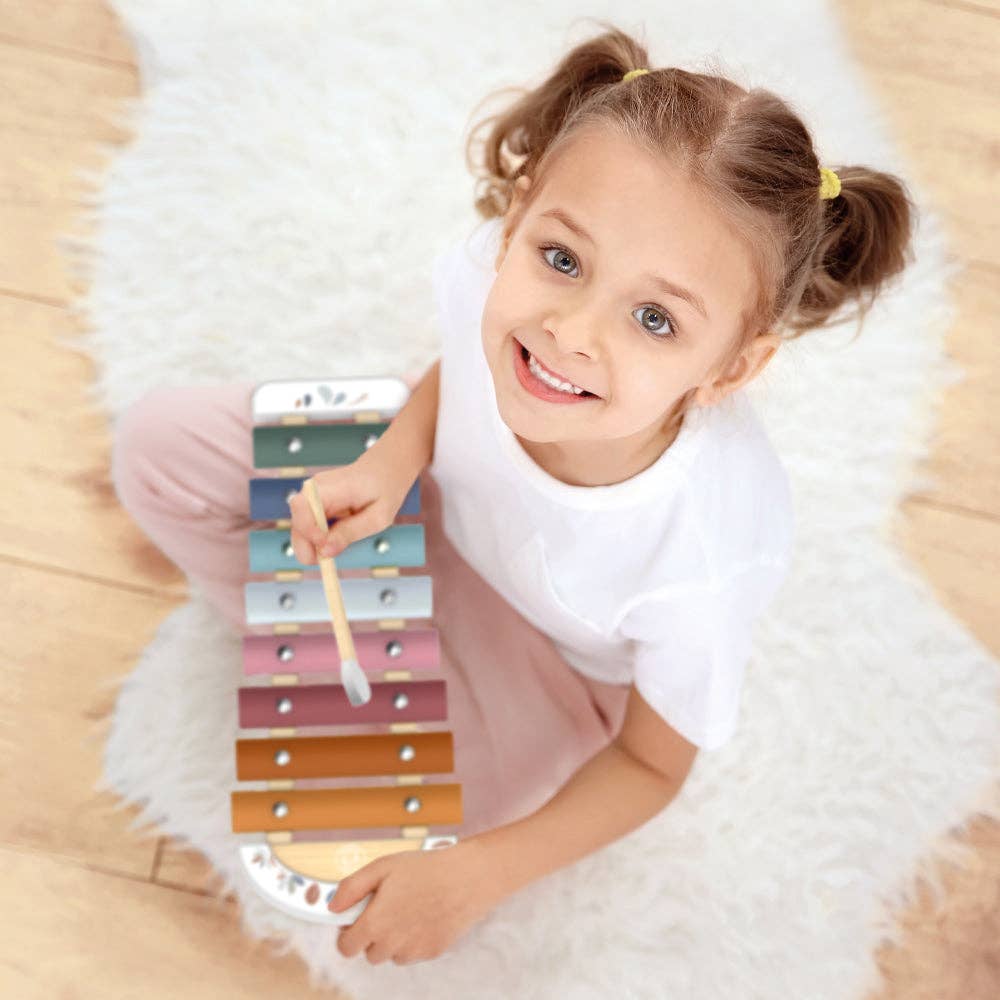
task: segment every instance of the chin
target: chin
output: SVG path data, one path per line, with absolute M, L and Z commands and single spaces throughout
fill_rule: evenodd
M 545 443 L 560 440 L 557 436 L 539 437 L 539 424 L 543 422 L 539 418 L 524 414 L 508 400 L 498 398 L 498 413 L 502 421 L 514 434 L 523 439 L 538 443 Z

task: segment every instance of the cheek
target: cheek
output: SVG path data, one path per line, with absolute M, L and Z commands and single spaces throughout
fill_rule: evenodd
M 618 388 L 616 403 L 638 415 L 645 416 L 661 411 L 671 404 L 687 387 L 683 363 L 669 364 L 660 359 L 657 363 L 651 363 L 648 358 L 641 358 L 641 364 L 634 364 L 616 373 L 615 383 Z
M 505 309 L 503 289 L 498 278 L 491 287 L 483 307 L 481 323 L 484 333 L 488 330 L 493 331 L 502 326 Z
M 484 313 L 491 316 L 494 325 L 512 324 L 533 314 L 539 305 L 537 286 L 516 260 L 508 260 L 501 272 L 497 274 L 490 288 L 484 308 Z
M 500 343 L 504 340 L 504 327 L 500 325 L 497 316 L 488 309 L 484 309 L 481 320 L 480 331 L 481 342 L 484 350 L 491 359 L 496 358 Z

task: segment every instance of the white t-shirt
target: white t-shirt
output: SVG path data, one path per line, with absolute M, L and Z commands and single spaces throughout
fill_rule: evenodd
M 442 336 L 439 405 L 431 472 L 441 489 L 443 530 L 460 555 L 522 616 L 550 637 L 566 660 L 582 674 L 608 683 L 634 684 L 644 699 L 689 741 L 708 751 L 725 744 L 735 731 L 744 670 L 750 654 L 753 627 L 785 578 L 791 555 L 794 530 L 793 502 L 787 475 L 743 389 L 714 406 L 698 407 L 688 413 L 675 440 L 654 464 L 623 482 L 602 486 L 572 486 L 548 474 L 528 455 L 499 415 L 493 382 L 482 347 L 481 316 L 494 273 L 502 222 L 493 218 L 435 259 L 433 273 Z

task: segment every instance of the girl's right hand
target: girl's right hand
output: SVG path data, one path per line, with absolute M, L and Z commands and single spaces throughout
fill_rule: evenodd
M 320 527 L 303 492 L 295 493 L 288 502 L 292 517 L 291 542 L 296 559 L 303 565 L 316 565 L 321 555 L 338 555 L 351 543 L 382 531 L 392 523 L 412 483 L 402 484 L 392 470 L 396 463 L 389 461 L 390 455 L 381 454 L 374 448 L 368 450 L 352 463 L 321 471 L 312 476 L 327 520 L 337 519 L 336 523 L 327 530 Z M 332 543 L 333 548 L 331 552 L 319 551 Z

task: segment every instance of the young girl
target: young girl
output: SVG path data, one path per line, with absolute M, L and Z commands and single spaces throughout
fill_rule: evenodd
M 858 302 L 862 319 L 883 282 L 905 267 L 914 208 L 898 178 L 860 166 L 822 167 L 807 127 L 780 97 L 715 76 L 648 66 L 643 46 L 611 27 L 570 52 L 542 84 L 486 123 L 485 188 L 475 205 L 483 219 L 469 239 L 437 258 L 432 272 L 441 318 L 442 352 L 383 436 L 357 463 L 315 476 L 333 527 L 323 535 L 301 496 L 291 499 L 293 548 L 300 562 L 312 565 L 325 542 L 333 554 L 389 524 L 415 475 L 424 473 L 428 547 L 459 773 L 466 798 L 466 836 L 450 851 L 381 857 L 342 882 L 336 899 L 342 909 L 375 891 L 361 918 L 339 935 L 341 953 L 401 963 L 438 956 L 506 894 L 630 832 L 664 808 L 686 780 L 697 751 L 725 746 L 737 729 L 742 682 L 755 625 L 787 577 L 795 520 L 787 476 L 744 392 L 783 342 L 826 324 L 846 301 Z M 251 434 L 247 385 L 159 390 L 133 408 L 119 426 L 113 462 L 118 495 L 155 542 L 242 628 Z

